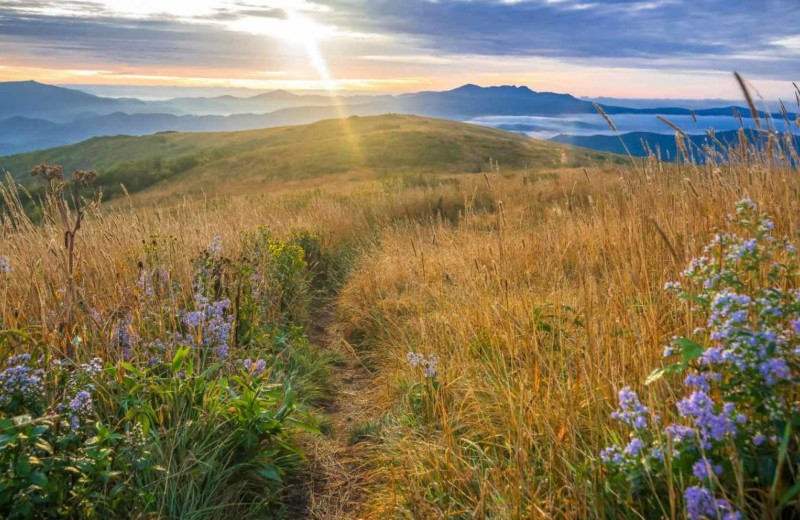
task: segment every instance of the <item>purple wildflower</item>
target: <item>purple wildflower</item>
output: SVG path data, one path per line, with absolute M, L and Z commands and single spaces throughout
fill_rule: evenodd
M 710 477 L 709 468 L 718 476 L 722 474 L 723 470 L 722 466 L 718 464 L 714 464 L 710 463 L 707 459 L 703 458 L 695 463 L 692 468 L 693 473 L 696 478 L 702 481 Z
M 647 427 L 647 416 L 650 412 L 648 408 L 641 404 L 637 394 L 630 389 L 630 387 L 626 387 L 618 392 L 619 406 L 611 415 L 612 418 L 633 427 L 637 429 L 641 429 Z
M 733 510 L 732 506 L 724 499 L 717 499 L 707 488 L 700 486 L 687 487 L 684 493 L 684 498 L 686 505 L 688 516 L 690 520 L 700 520 L 706 518 L 722 518 L 726 520 L 737 520 L 742 516 Z

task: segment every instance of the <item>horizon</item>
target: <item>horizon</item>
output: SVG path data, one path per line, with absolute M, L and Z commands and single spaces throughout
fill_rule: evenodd
M 347 91 L 308 90 L 280 88 L 261 89 L 241 87 L 220 87 L 216 86 L 196 87 L 184 87 L 172 85 L 153 85 L 149 86 L 127 85 L 48 83 L 31 78 L 22 80 L 0 81 L 0 83 L 34 83 L 75 90 L 97 96 L 117 99 L 132 98 L 144 101 L 165 101 L 181 98 L 194 98 L 198 99 L 230 96 L 243 99 L 269 93 L 284 92 L 302 96 L 354 97 L 359 96 L 400 96 L 406 94 L 418 93 L 424 91 L 395 92 Z M 528 85 L 518 84 L 485 84 L 465 83 L 440 90 L 428 90 L 432 92 L 447 92 L 470 86 L 478 87 L 483 89 L 504 87 L 517 88 L 526 88 L 537 93 L 550 93 L 571 95 L 577 99 L 605 103 L 612 103 L 616 101 L 640 102 L 653 107 L 668 107 L 672 103 L 687 108 L 694 108 L 686 103 L 694 103 L 698 106 L 718 107 L 724 104 L 740 104 L 745 101 L 741 98 L 702 97 L 692 98 L 627 97 L 577 95 L 566 91 L 543 91 L 537 90 Z M 783 98 L 767 99 L 758 99 L 769 104 L 778 102 Z M 160 95 L 154 95 L 153 92 L 164 92 Z
M 32 80 L 61 86 L 80 85 L 86 89 L 126 89 L 146 92 L 154 87 L 181 89 L 243 89 L 247 92 L 279 90 L 308 93 L 361 94 L 398 94 L 428 90 L 450 90 L 464 84 L 493 85 L 524 85 L 536 91 L 564 92 L 581 98 L 668 99 L 739 99 L 741 94 L 730 72 L 742 72 L 756 92 L 768 100 L 792 96 L 792 75 L 800 63 L 800 30 L 774 25 L 766 36 L 758 28 L 771 20 L 800 14 L 800 5 L 787 1 L 745 2 L 732 6 L 721 0 L 700 3 L 678 0 L 582 2 L 575 0 L 458 0 L 356 3 L 342 0 L 263 0 L 247 3 L 230 0 L 140 2 L 134 5 L 118 0 L 63 1 L 41 0 L 35 3 L 12 0 L 0 8 L 0 81 Z

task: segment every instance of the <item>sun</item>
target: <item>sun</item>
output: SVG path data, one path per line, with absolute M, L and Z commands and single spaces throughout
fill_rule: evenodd
M 336 88 L 319 45 L 320 40 L 332 36 L 333 30 L 310 19 L 291 9 L 285 9 L 285 18 L 270 18 L 246 17 L 235 21 L 229 24 L 229 28 L 238 31 L 267 36 L 276 39 L 293 46 L 300 46 L 308 57 L 310 65 L 314 68 L 320 79 L 325 90 L 334 91 Z
M 323 34 L 324 28 L 318 24 L 292 10 L 287 10 L 286 26 L 290 33 L 288 39 L 304 46 L 311 64 L 319 75 L 325 89 L 329 91 L 335 91 L 335 86 L 333 82 L 326 62 L 319 46 L 319 39 Z

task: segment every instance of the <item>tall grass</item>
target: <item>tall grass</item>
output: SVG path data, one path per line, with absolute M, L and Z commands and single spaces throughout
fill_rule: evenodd
M 796 149 L 781 146 L 786 134 L 770 132 L 757 142 L 745 140 L 721 154 L 711 149 L 703 162 L 664 163 L 654 157 L 635 166 L 602 172 L 561 174 L 557 179 L 530 184 L 517 177 L 488 176 L 486 180 L 496 213 L 468 208 L 456 226 L 440 219 L 399 223 L 383 232 L 378 250 L 362 260 L 340 298 L 340 317 L 380 375 L 373 395 L 385 416 L 374 478 L 381 483 L 364 515 L 377 518 L 392 513 L 409 518 L 511 518 L 640 517 L 631 501 L 611 491 L 597 456 L 601 449 L 625 434 L 608 418 L 616 405 L 616 391 L 628 384 L 641 391 L 648 373 L 661 366 L 664 347 L 674 335 L 689 335 L 702 319 L 662 290 L 710 240 L 716 228 L 725 229 L 735 201 L 748 197 L 775 217 L 776 235 L 798 239 L 799 184 Z M 665 417 L 672 417 L 680 381 L 668 378 L 644 389 L 644 405 Z M 428 380 L 409 359 L 410 351 L 437 360 L 436 386 L 418 390 Z M 686 512 L 678 499 L 667 513 L 677 519 Z
M 547 174 L 493 170 L 486 174 L 460 176 L 457 181 L 421 175 L 358 185 L 343 191 L 339 185 L 283 196 L 258 195 L 208 199 L 192 198 L 165 207 L 118 204 L 110 211 L 102 206 L 89 208 L 75 240 L 74 271 L 66 269 L 63 231 L 51 200 L 40 207 L 41 221 L 33 223 L 24 212 L 26 193 L 10 179 L 2 191 L 6 209 L 0 223 L 0 253 L 14 269 L 13 276 L 0 277 L 0 321 L 6 331 L 35 331 L 41 347 L 59 354 L 67 286 L 74 280 L 78 318 L 119 315 L 132 309 L 133 321 L 149 310 L 130 289 L 154 265 L 167 267 L 171 282 L 191 286 L 198 256 L 218 235 L 230 259 L 249 255 L 241 233 L 259 226 L 288 243 L 298 228 L 312 231 L 320 237 L 321 250 L 301 245 L 311 265 L 334 265 L 332 277 L 305 279 L 313 293 L 292 316 L 307 323 L 315 317 L 308 307 L 335 293 L 337 322 L 376 377 L 366 391 L 380 413 L 368 423 L 354 425 L 354 439 L 366 431 L 376 443 L 370 452 L 371 495 L 358 517 L 453 518 L 637 518 L 639 514 L 625 496 L 606 486 L 608 474 L 598 461 L 598 452 L 625 434 L 608 416 L 616 405 L 616 391 L 629 384 L 639 391 L 645 406 L 669 419 L 681 383 L 667 377 L 645 388 L 645 378 L 662 363 L 662 349 L 673 335 L 689 334 L 700 322 L 697 316 L 662 290 L 706 244 L 738 199 L 749 197 L 774 216 L 776 234 L 797 238 L 800 207 L 797 153 L 787 136 L 765 125 L 758 140 L 743 138 L 732 147 L 695 150 L 677 133 L 686 150 L 678 164 L 651 159 Z M 224 462 L 231 452 L 214 448 L 232 431 L 219 431 L 209 428 L 165 430 L 160 459 L 176 462 L 164 478 L 139 484 L 155 489 L 160 509 L 184 517 L 224 516 L 264 490 L 239 476 L 253 468 Z M 274 377 L 297 384 L 299 402 L 308 409 L 332 399 L 328 368 L 331 358 L 299 339 Z M 114 359 L 107 342 L 88 342 L 75 354 L 79 362 L 96 355 Z M 202 481 L 191 479 L 203 466 L 225 468 Z M 5 360 L 22 342 L 4 339 L 0 359 Z M 669 517 L 682 518 L 684 509 L 678 501 L 670 503 Z M 189 407 L 186 413 L 200 422 L 203 410 Z M 169 459 L 186 448 L 192 456 Z M 343 263 L 355 264 L 346 276 Z M 241 354 L 260 354 L 257 347 Z

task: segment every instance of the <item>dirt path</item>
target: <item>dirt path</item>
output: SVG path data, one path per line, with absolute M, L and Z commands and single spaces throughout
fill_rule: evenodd
M 315 325 L 309 334 L 310 342 L 320 348 L 337 350 L 341 355 L 341 362 L 331 368 L 336 390 L 333 402 L 317 415 L 327 434 L 314 436 L 305 440 L 305 451 L 308 457 L 308 469 L 301 477 L 303 511 L 298 518 L 307 518 L 331 520 L 360 518 L 359 511 L 367 496 L 368 470 L 366 463 L 371 444 L 368 440 L 354 440 L 352 436 L 354 428 L 374 418 L 375 411 L 369 400 L 367 389 L 372 380 L 372 376 L 349 343 L 345 340 L 336 324 L 333 308 L 331 303 L 315 313 L 314 321 Z

